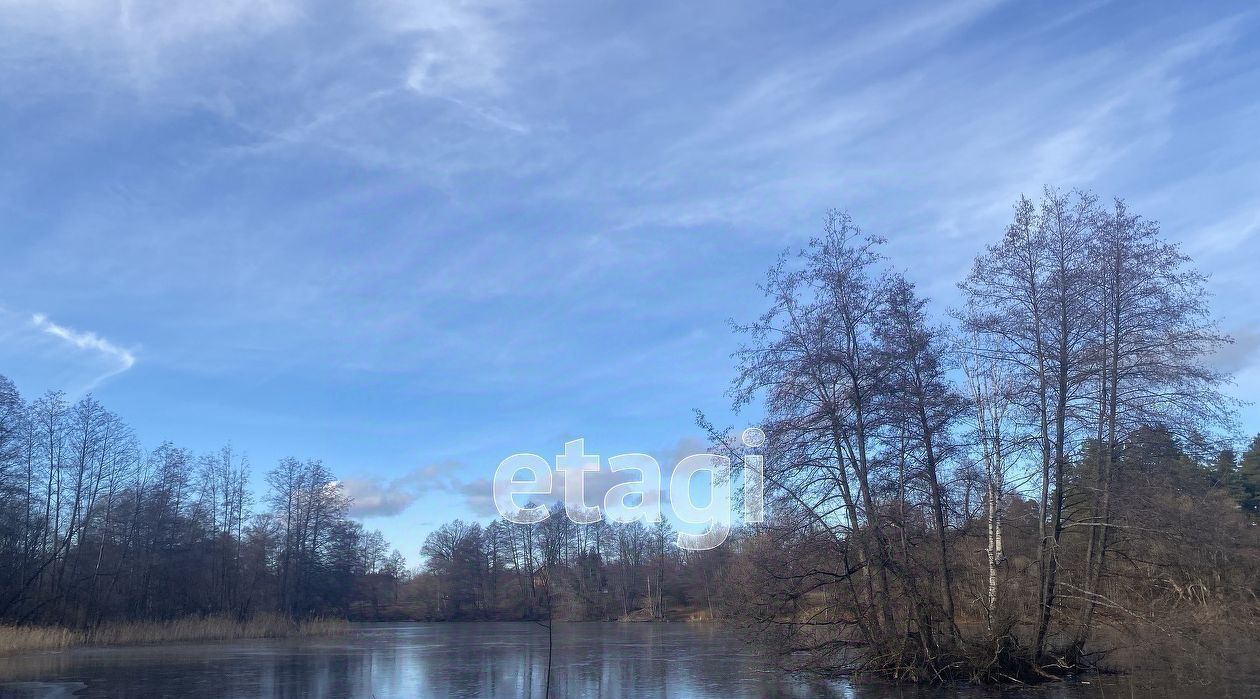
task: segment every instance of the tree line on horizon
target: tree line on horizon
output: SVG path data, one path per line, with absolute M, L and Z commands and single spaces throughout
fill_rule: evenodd
M 685 608 L 693 615 L 703 612 L 713 601 L 702 575 L 712 553 L 685 551 L 675 546 L 675 531 L 667 521 L 603 521 L 587 524 L 575 523 L 565 515 L 563 502 L 552 504 L 550 517 L 536 524 L 518 524 L 501 518 L 486 525 L 458 520 L 441 525 L 427 536 L 421 548 L 422 565 L 402 587 L 399 607 L 408 618 L 424 620 L 659 620 Z
M 267 488 L 258 502 L 251 492 L 249 463 L 229 446 L 201 456 L 167 442 L 146 452 L 129 426 L 89 395 L 71 403 L 57 390 L 25 402 L 10 380 L 0 375 L 0 622 L 91 628 L 103 621 L 171 619 L 191 615 L 230 615 L 244 619 L 261 613 L 278 613 L 297 619 L 323 615 L 348 615 L 353 605 L 378 598 L 406 575 L 404 558 L 376 531 L 367 531 L 347 514 L 351 502 L 329 470 L 320 461 L 285 458 L 265 477 Z
M 578 524 L 566 518 L 563 503 L 556 502 L 547 521 L 530 525 L 500 519 L 484 524 L 457 519 L 440 525 L 423 541 L 420 566 L 376 602 L 372 618 L 422 621 L 533 620 L 549 616 L 570 621 L 621 620 L 691 620 L 740 619 L 750 608 L 760 605 L 748 575 L 756 550 L 781 543 L 774 536 L 776 524 L 736 527 L 725 544 L 709 551 L 685 551 L 674 545 L 675 531 L 668 522 L 612 521 Z M 1153 427 L 1135 434 L 1127 445 L 1128 455 L 1158 487 L 1214 502 L 1211 517 L 1229 511 L 1237 524 L 1260 514 L 1260 434 L 1252 440 L 1239 461 L 1233 449 L 1224 449 L 1209 461 L 1193 459 L 1169 430 Z M 952 522 L 962 540 L 985 536 L 988 503 L 984 477 L 974 470 L 962 470 L 948 485 Z M 1015 491 L 1004 496 L 1004 557 L 1031 545 L 1038 501 Z M 1068 481 L 1076 483 L 1086 474 L 1087 461 L 1077 459 L 1069 467 Z M 773 565 L 789 566 L 782 558 L 759 572 L 774 577 Z M 1083 497 L 1078 486 L 1066 497 L 1071 503 Z M 1069 508 L 1074 516 L 1080 509 L 1075 503 Z

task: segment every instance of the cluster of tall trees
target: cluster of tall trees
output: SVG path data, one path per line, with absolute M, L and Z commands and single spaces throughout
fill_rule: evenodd
M 146 452 L 129 427 L 89 395 L 71 404 L 59 391 L 25 402 L 10 380 L 0 375 L 0 620 L 21 623 L 54 623 L 85 627 L 109 619 L 159 619 L 213 613 L 246 616 L 261 612 L 277 612 L 295 616 L 348 612 L 355 603 L 367 604 L 385 596 L 405 573 L 401 554 L 390 555 L 380 532 L 368 532 L 347 517 L 348 500 L 332 475 L 320 462 L 285 459 L 267 475 L 267 495 L 257 504 L 251 494 L 249 465 L 229 447 L 201 456 L 166 442 Z
M 1088 193 L 1047 190 L 1039 203 L 1021 198 L 1004 238 L 981 253 L 961 287 L 963 304 L 949 325 L 932 318 L 912 282 L 883 265 L 879 238 L 864 235 L 845 213 L 832 212 L 821 235 L 796 257 L 783 256 L 763 284 L 770 308 L 754 322 L 736 328 L 744 336 L 731 393 L 737 408 L 764 409 L 766 487 L 773 498 L 772 518 L 741 542 L 742 580 L 755 581 L 756 593 L 744 595 L 745 617 L 788 649 L 809 654 L 811 663 L 925 679 L 1038 676 L 1062 673 L 1089 663 L 1098 627 L 1158 616 L 1159 605 L 1189 593 L 1256 607 L 1256 536 L 1237 506 L 1255 511 L 1256 467 L 1235 468 L 1231 452 L 1217 453 L 1232 435 L 1233 406 L 1218 390 L 1227 378 L 1210 366 L 1213 355 L 1227 341 L 1210 318 L 1203 278 L 1177 248 L 1162 239 L 1157 225 L 1134 214 L 1120 201 L 1104 206 Z M 714 430 L 715 445 L 734 443 Z M 1255 443 L 1244 462 L 1260 457 Z
M 1257 435 L 1250 441 L 1240 460 L 1234 449 L 1227 447 L 1219 452 L 1213 466 L 1215 482 L 1227 490 L 1245 511 L 1251 514 L 1260 516 L 1260 435 Z

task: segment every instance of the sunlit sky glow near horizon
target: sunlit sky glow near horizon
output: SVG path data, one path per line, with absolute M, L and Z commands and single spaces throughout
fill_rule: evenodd
M 1216 360 L 1236 374 L 1235 396 L 1260 396 L 1260 297 L 1255 280 L 1260 244 L 1260 17 L 1245 3 L 961 3 L 525 2 L 227 0 L 223 2 L 0 0 L 0 144 L 7 167 L 0 175 L 0 369 L 30 398 L 50 388 L 93 394 L 132 425 L 149 448 L 166 439 L 202 452 L 231 441 L 261 475 L 283 456 L 322 458 L 359 498 L 359 513 L 415 561 L 422 536 L 443 520 L 488 516 L 488 480 L 500 459 L 517 451 L 558 454 L 567 438 L 584 437 L 589 453 L 648 452 L 665 463 L 702 446 L 691 413 L 697 407 L 740 429 L 755 418 L 730 415 L 724 391 L 731 374 L 729 318 L 748 319 L 763 308 L 756 285 L 777 253 L 816 234 L 827 208 L 846 208 L 866 231 L 888 237 L 887 254 L 945 314 L 974 255 L 1000 236 L 1015 198 L 1049 184 L 1127 198 L 1210 273 L 1214 312 L 1237 343 Z M 1248 406 L 1242 426 L 1260 431 L 1260 411 Z

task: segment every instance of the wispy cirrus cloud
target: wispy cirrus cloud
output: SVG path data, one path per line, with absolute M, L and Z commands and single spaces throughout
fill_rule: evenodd
M 175 91 L 187 97 L 189 90 L 197 88 L 189 76 L 216 63 L 254 39 L 299 20 L 302 8 L 292 0 L 225 0 L 209 3 L 166 2 L 159 0 L 6 0 L 0 3 L 0 18 L 8 29 L 0 40 L 0 61 L 11 79 L 15 71 L 33 79 L 21 86 L 45 94 L 64 90 L 98 92 L 119 86 L 164 102 Z
M 450 97 L 472 93 L 502 92 L 504 86 L 502 73 L 506 63 L 506 49 L 512 40 L 500 30 L 499 20 L 514 9 L 514 3 L 497 3 L 457 0 L 442 0 L 420 3 L 403 0 L 377 0 L 371 5 L 380 25 L 390 31 L 414 37 L 413 56 L 407 72 L 406 85 L 418 94 L 437 97 Z
M 373 169 L 406 169 L 441 174 L 458 167 L 466 152 L 485 153 L 479 144 L 487 133 L 514 139 L 532 130 L 511 103 L 516 36 L 508 27 L 520 16 L 516 4 L 461 0 L 375 0 L 342 8 L 315 0 L 226 0 L 210 3 L 139 0 L 0 0 L 0 21 L 7 29 L 0 38 L 0 94 L 19 103 L 95 94 L 109 108 L 158 115 L 182 112 L 214 116 L 235 128 L 238 142 L 218 151 L 232 155 L 272 154 L 280 150 L 320 152 Z M 437 129 L 468 131 L 458 139 L 428 137 Z
M 36 313 L 31 316 L 31 324 L 44 334 L 55 337 L 76 350 L 93 353 L 105 358 L 111 367 L 91 380 L 85 390 L 96 386 L 106 379 L 129 370 L 136 364 L 136 358 L 133 351 L 122 347 L 91 331 L 79 331 L 53 322 L 44 314 Z

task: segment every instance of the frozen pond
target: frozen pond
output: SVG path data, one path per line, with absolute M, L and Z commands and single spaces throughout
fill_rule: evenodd
M 547 670 L 547 631 L 530 623 L 360 624 L 349 634 L 329 637 L 86 649 L 0 658 L 0 696 L 13 697 L 543 697 Z M 788 675 L 774 668 L 720 625 L 572 623 L 556 625 L 551 697 L 626 697 L 734 699 L 764 697 L 1030 697 L 1071 699 L 1076 697 L 1195 696 L 1170 690 L 1161 695 L 1130 687 L 1127 680 L 1117 679 L 1031 690 L 932 689 L 822 681 Z

